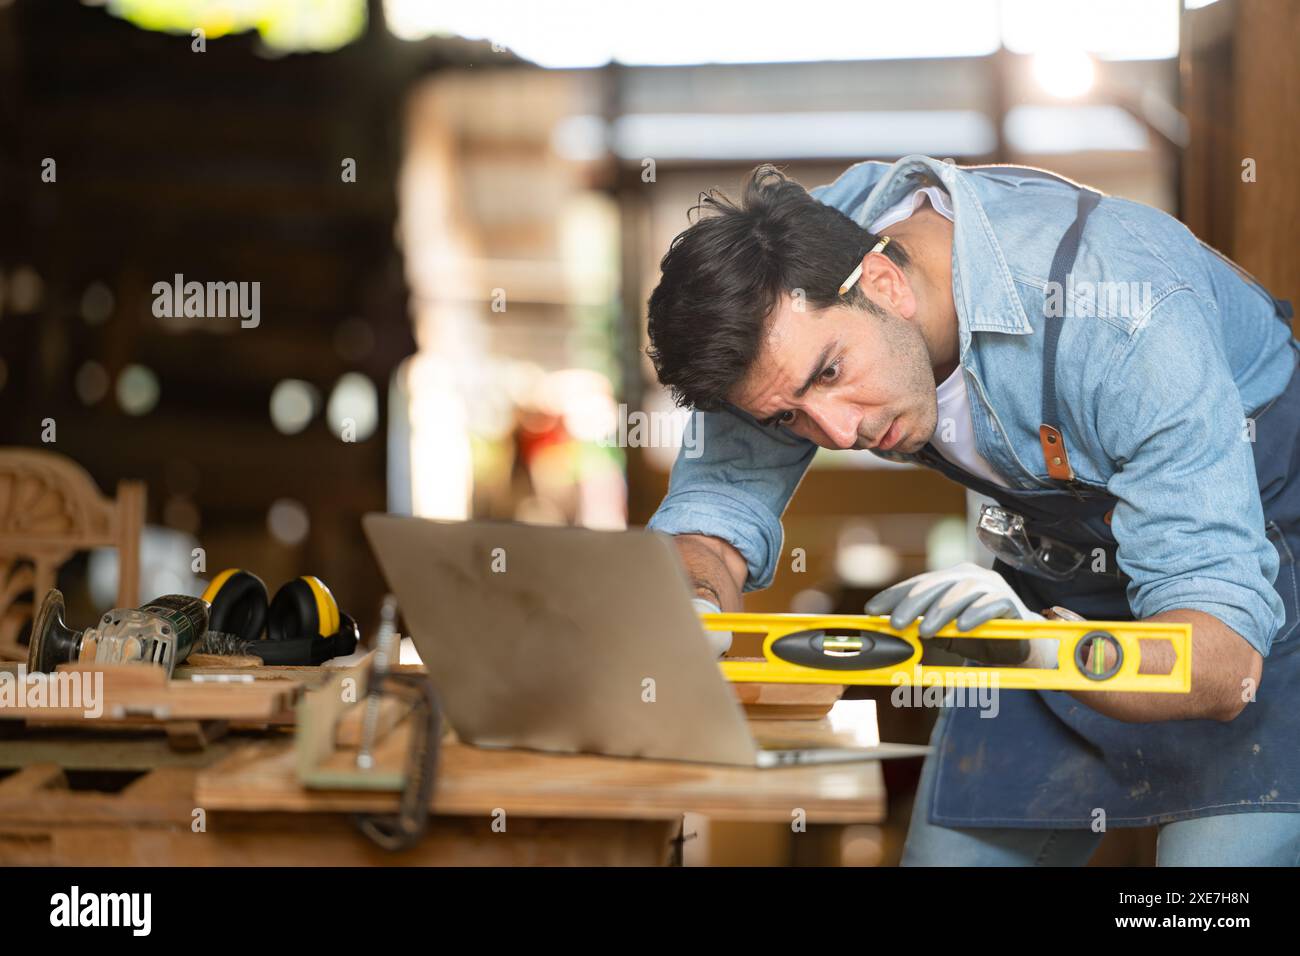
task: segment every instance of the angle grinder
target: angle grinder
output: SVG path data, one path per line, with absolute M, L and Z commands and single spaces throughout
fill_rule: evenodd
M 80 630 L 71 629 L 64 623 L 65 604 L 62 592 L 53 587 L 46 595 L 36 614 L 29 645 L 28 672 L 52 673 L 58 664 L 76 661 L 104 664 L 131 663 L 149 664 L 163 667 L 169 679 L 208 630 L 208 605 L 200 598 L 183 595 L 163 595 L 138 608 L 119 608 L 106 612 L 93 626 Z

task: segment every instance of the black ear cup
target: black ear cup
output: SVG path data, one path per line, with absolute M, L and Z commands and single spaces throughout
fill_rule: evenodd
M 261 640 L 268 613 L 268 592 L 265 584 L 258 576 L 240 569 L 227 569 L 216 576 L 201 597 L 210 605 L 208 629 L 215 632 L 230 634 L 247 641 Z
M 266 586 L 256 575 L 236 568 L 218 574 L 202 597 L 211 605 L 209 631 L 236 635 L 241 640 L 254 643 L 246 651 L 260 657 L 266 665 L 290 666 L 319 665 L 332 658 L 353 653 L 359 642 L 359 628 L 352 618 L 342 613 L 328 587 L 316 577 L 306 576 L 285 583 L 268 602 Z
M 335 638 L 336 644 L 334 651 L 335 656 L 345 656 L 354 653 L 360 641 L 359 627 L 354 619 L 345 613 L 340 612 L 340 626 Z
M 331 592 L 319 579 L 311 576 L 304 576 L 287 583 L 278 590 L 270 605 L 266 625 L 268 639 L 272 641 L 294 640 L 314 637 L 323 638 L 332 636 L 339 630 L 339 609 Z

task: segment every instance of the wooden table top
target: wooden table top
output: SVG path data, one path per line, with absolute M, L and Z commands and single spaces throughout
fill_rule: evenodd
M 489 815 L 498 809 L 525 817 L 637 819 L 670 819 L 691 811 L 722 821 L 790 822 L 796 809 L 803 809 L 808 823 L 878 823 L 885 815 L 885 793 L 879 760 L 763 769 L 579 754 L 555 754 L 530 751 L 486 749 L 445 741 L 441 749 L 433 810 L 439 814 L 468 816 Z M 396 810 L 397 794 L 359 791 L 306 790 L 297 781 L 292 743 L 268 741 L 247 745 L 199 773 L 195 793 L 197 804 L 211 810 L 257 812 L 383 812 Z M 821 721 L 752 721 L 754 732 L 793 745 L 808 741 L 876 745 L 874 704 L 870 701 L 842 701 Z M 881 756 L 921 755 L 926 748 L 885 744 Z
M 447 740 L 442 744 L 433 812 L 450 816 L 487 816 L 498 808 L 523 817 L 583 819 L 669 820 L 691 811 L 720 820 L 788 823 L 799 808 L 811 823 L 879 822 L 886 812 L 883 777 L 878 760 L 762 769 L 667 761 L 478 748 Z M 193 791 L 177 776 L 174 797 L 216 811 L 313 813 L 394 812 L 398 801 L 396 793 L 354 790 L 309 790 L 299 784 L 292 734 L 246 742 L 230 738 L 218 742 L 223 753 L 200 770 L 201 755 L 189 761 Z M 787 749 L 814 744 L 878 748 L 880 757 L 921 755 L 927 747 L 880 745 L 873 701 L 838 701 L 821 720 L 752 719 L 751 728 L 760 739 Z M 842 688 L 816 689 L 817 700 L 790 697 L 787 687 L 738 687 L 741 699 L 765 717 L 794 712 L 794 702 L 810 713 L 823 713 Z M 5 742 L 10 749 L 23 751 L 19 766 L 42 757 L 69 766 L 68 742 L 21 734 Z M 94 758 L 86 766 L 136 766 L 143 759 L 134 752 L 106 761 L 109 741 L 86 732 L 75 736 Z M 378 761 L 400 767 L 405 757 L 405 734 L 399 727 L 377 746 Z M 326 669 L 257 668 L 258 679 L 285 678 L 309 684 L 332 672 Z M 351 754 L 338 750 L 328 761 L 351 767 Z

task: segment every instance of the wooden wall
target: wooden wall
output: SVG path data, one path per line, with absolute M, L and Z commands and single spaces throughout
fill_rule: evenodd
M 1256 275 L 1277 297 L 1300 301 L 1300 179 L 1296 175 L 1296 158 L 1300 153 L 1300 57 L 1300 4 L 1273 0 L 1224 0 L 1183 14 L 1181 64 L 1184 106 L 1191 127 L 1191 144 L 1185 155 L 1183 218 L 1194 232 Z M 1254 181 L 1243 179 L 1244 163 L 1253 159 Z
M 44 288 L 37 306 L 17 312 L 11 295 L 0 319 L 0 355 L 8 375 L 1 388 L 0 444 L 47 447 L 80 461 L 106 490 L 128 476 L 148 483 L 149 523 L 168 524 L 167 503 L 181 495 L 198 511 L 197 537 L 212 573 L 229 564 L 249 567 L 274 585 L 299 573 L 319 574 L 364 626 L 373 617 L 383 588 L 359 525 L 363 512 L 385 509 L 385 398 L 396 363 L 414 350 L 401 259 L 394 238 L 403 95 L 415 77 L 444 63 L 431 44 L 402 44 L 388 36 L 373 2 L 368 36 L 334 54 L 265 57 L 251 34 L 208 41 L 206 53 L 192 52 L 190 37 L 147 32 L 75 0 L 21 1 L 0 10 L 0 274 L 33 268 Z M 368 439 L 346 444 L 329 431 L 320 412 L 299 434 L 284 436 L 272 427 L 268 404 L 274 384 L 285 378 L 307 379 L 326 400 L 339 376 L 358 371 L 373 382 L 381 403 L 379 426 Z M 179 273 L 198 281 L 260 281 L 260 326 L 244 329 L 233 320 L 199 319 L 192 328 L 172 330 L 152 315 L 152 285 Z M 90 406 L 77 397 L 74 376 L 87 361 L 98 362 L 113 379 L 129 363 L 145 364 L 159 379 L 160 401 L 150 414 L 130 417 L 109 394 Z M 308 509 L 312 530 L 299 546 L 279 545 L 266 530 L 267 507 L 277 498 L 296 499 Z M 114 305 L 106 320 L 94 324 L 81 317 L 82 293 L 96 281 L 111 289 Z M 57 443 L 41 444 L 42 422 L 57 421 Z M 57 181 L 41 182 L 42 160 L 56 160 Z M 357 181 L 342 182 L 343 158 L 356 159 Z

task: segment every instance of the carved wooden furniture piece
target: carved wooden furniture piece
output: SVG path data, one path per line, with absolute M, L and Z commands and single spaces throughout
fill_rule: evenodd
M 66 457 L 46 450 L 5 448 L 0 449 L 0 659 L 26 659 L 26 650 L 17 640 L 22 628 L 33 616 L 33 603 L 23 597 L 29 592 L 37 603 L 55 583 L 56 569 L 76 552 L 102 546 L 117 547 L 119 554 L 118 608 L 138 605 L 140 576 L 140 541 L 145 509 L 145 486 L 139 481 L 120 481 L 115 499 L 103 496 L 86 470 Z

